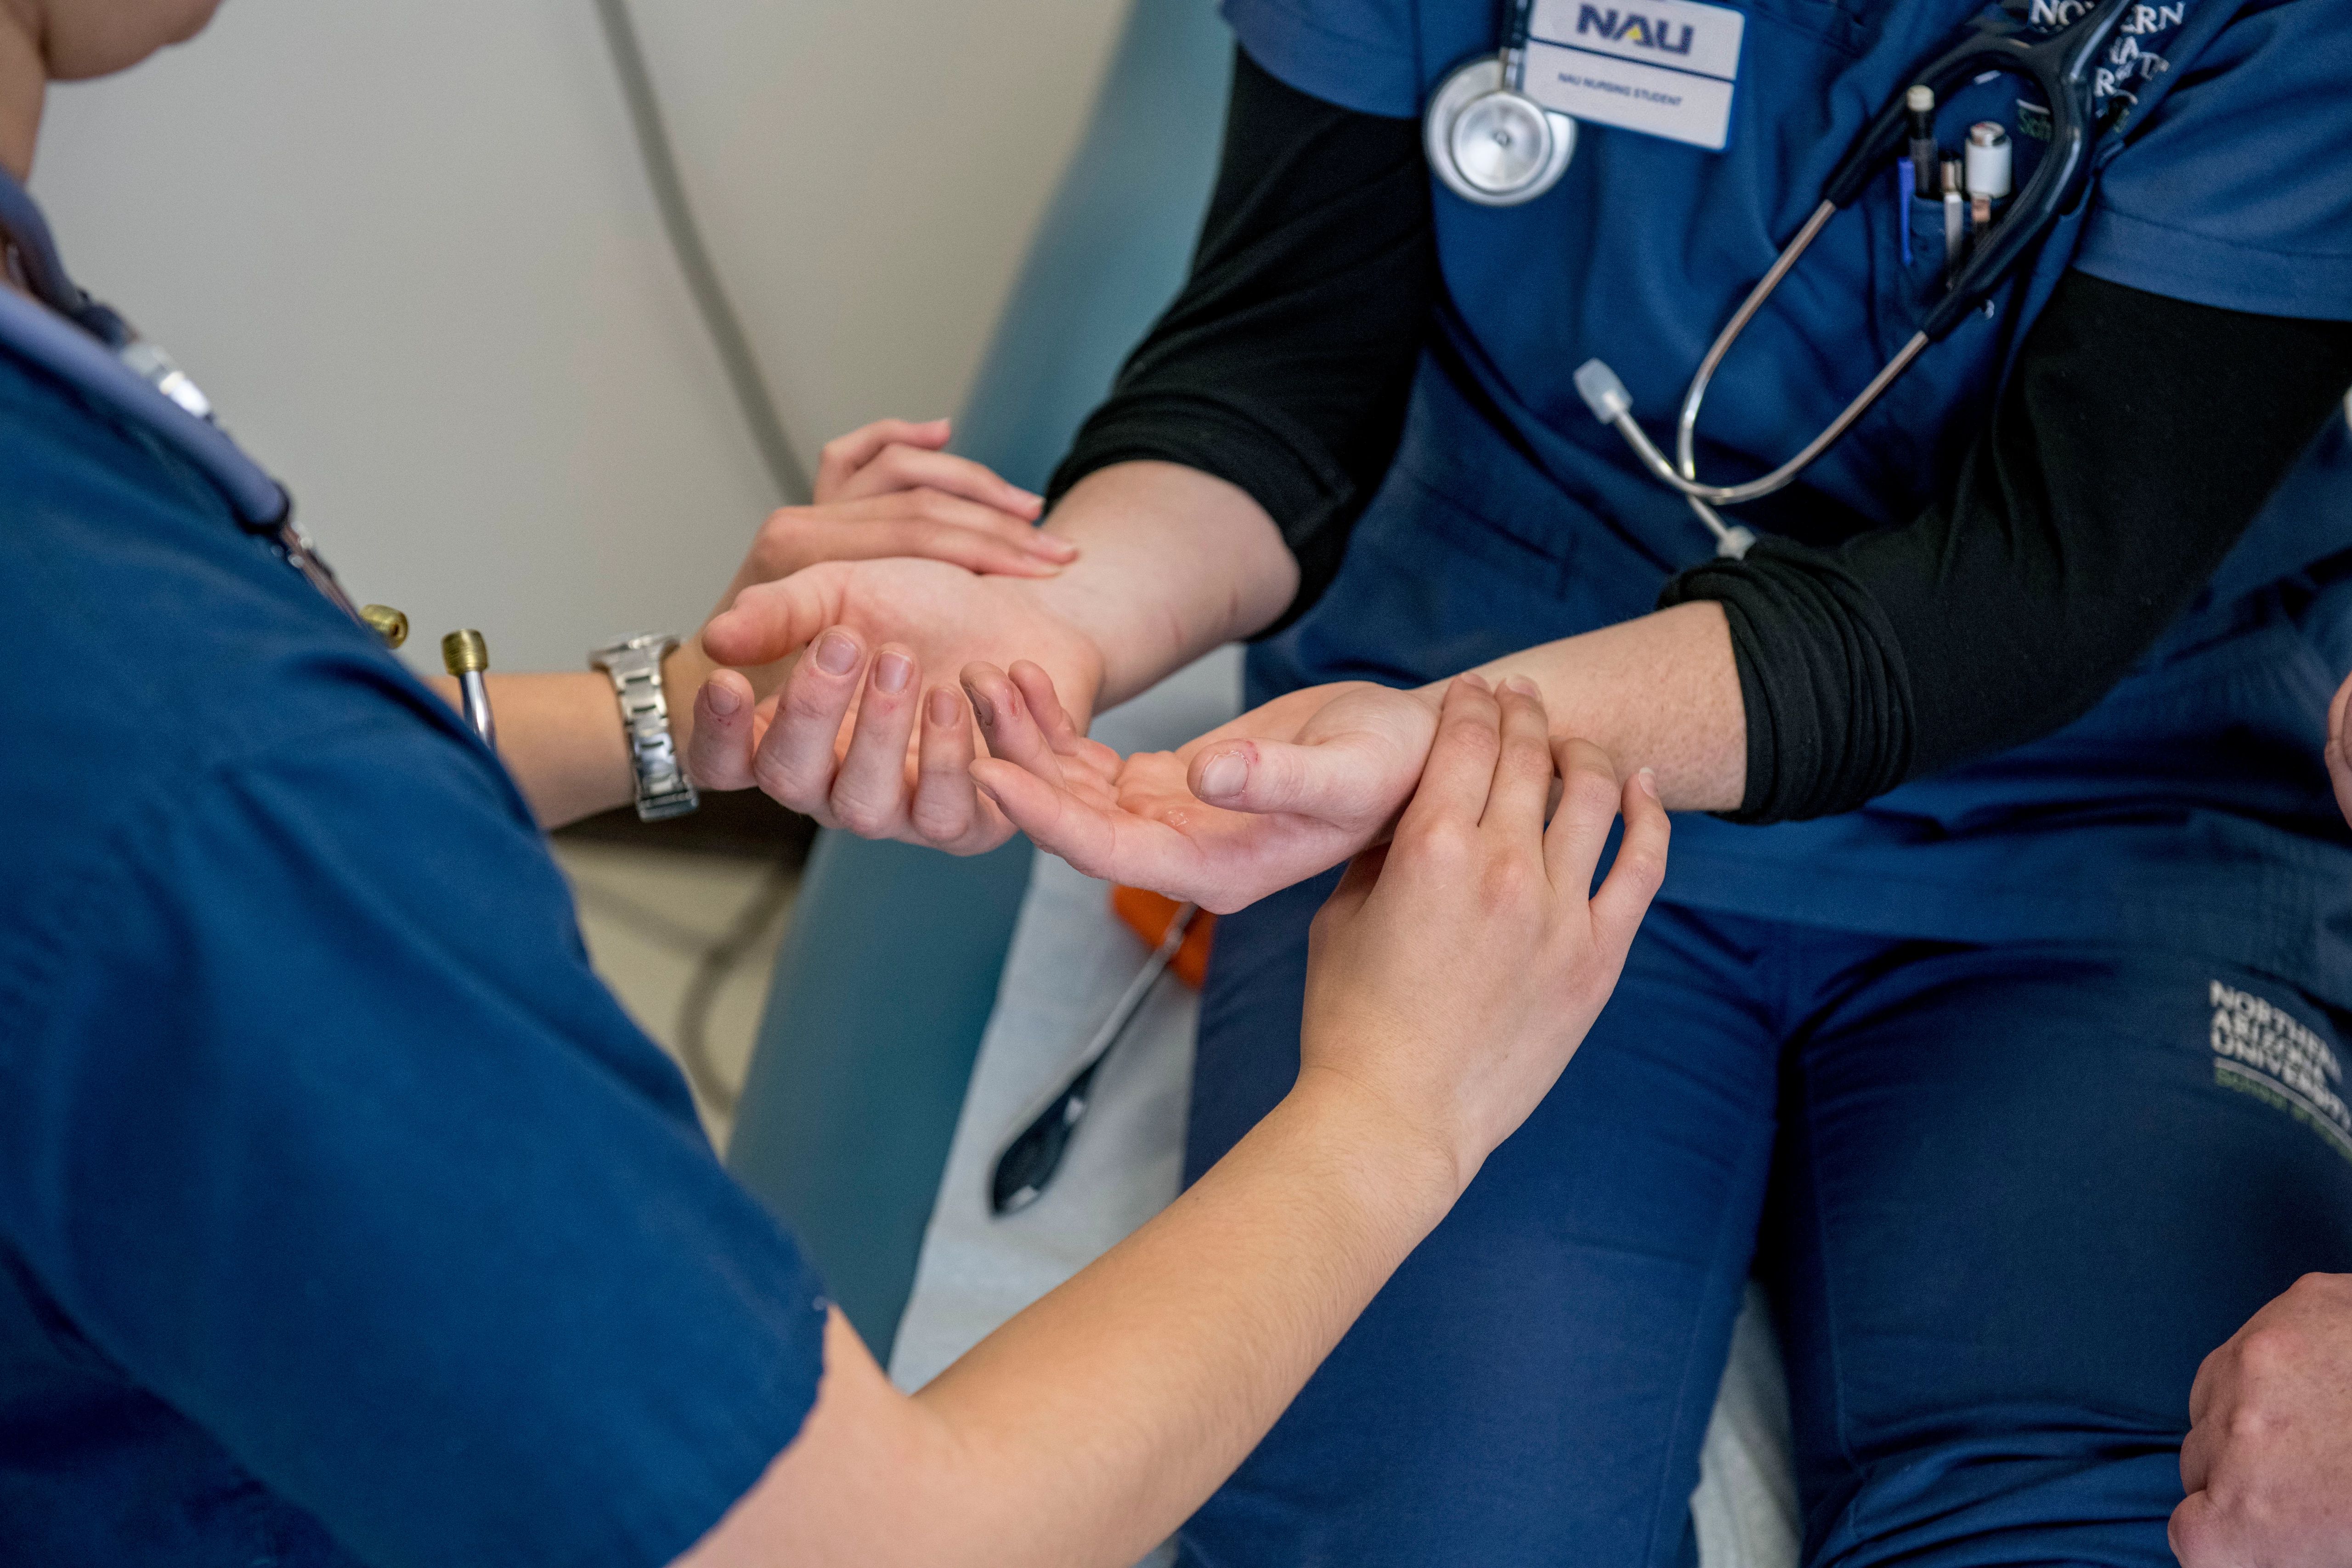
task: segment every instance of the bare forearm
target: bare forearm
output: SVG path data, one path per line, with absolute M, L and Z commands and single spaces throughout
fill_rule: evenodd
M 1261 630 L 1287 606 L 1297 589 L 1297 568 L 1271 517 L 1248 494 L 1229 482 L 1174 463 L 1139 461 L 1114 465 L 1088 476 L 1058 502 L 1045 526 L 1080 546 L 1081 557 L 1056 577 L 1036 584 L 1037 596 L 1093 638 L 1104 656 L 1105 675 L 1098 710 L 1121 702 L 1217 646 Z
M 487 679 L 501 757 L 543 826 L 550 829 L 629 803 L 635 796 L 635 775 L 612 685 L 602 672 L 490 674 Z M 688 644 L 664 660 L 664 682 L 674 735 L 683 756 L 692 723 L 693 694 L 711 668 L 695 645 Z M 456 680 L 436 677 L 427 682 L 454 710 L 462 706 Z
M 1731 810 L 1740 805 L 1746 784 L 1747 747 L 1744 705 L 1727 622 L 1717 605 L 1695 602 L 1545 645 L 1483 665 L 1478 671 L 1498 683 L 1510 676 L 1528 676 L 1538 684 L 1554 734 L 1591 741 L 1608 752 L 1623 773 L 1645 766 L 1654 770 L 1664 803 L 1673 810 Z
M 955 1426 L 984 1471 L 982 1495 L 1003 1498 L 1003 1562 L 1126 1563 L 1173 1530 L 1248 1453 L 1383 1282 L 1453 1199 L 1453 1168 L 1440 1157 L 1401 1152 L 1395 1133 L 1353 1084 L 1334 1080 L 1292 1097 L 1176 1204 L 1102 1260 L 1013 1321 L 922 1392 L 921 1402 Z M 1058 1549 L 1057 1536 L 1073 1522 L 1087 1548 Z
M 802 1437 L 689 1561 L 697 1568 L 783 1561 L 814 1564 L 1124 1568 L 1181 1522 L 1247 1453 L 1386 1279 L 1454 1196 L 1453 1163 L 1401 1134 L 1388 1114 L 1349 1082 L 1319 1082 L 1296 1092 L 1176 1204 L 1081 1274 L 1006 1324 L 910 1401 L 894 1394 L 845 1329 L 829 1346 L 825 1388 Z

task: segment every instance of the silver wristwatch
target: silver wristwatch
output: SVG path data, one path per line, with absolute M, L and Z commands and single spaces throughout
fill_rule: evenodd
M 613 684 L 629 743 L 635 779 L 635 809 L 642 821 L 662 820 L 695 811 L 698 804 L 698 793 L 684 773 L 671 730 L 661 670 L 662 658 L 679 645 L 679 639 L 667 634 L 644 634 L 591 652 L 589 665 L 606 673 Z

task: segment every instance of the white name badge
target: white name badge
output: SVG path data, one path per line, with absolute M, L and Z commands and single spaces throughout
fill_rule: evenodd
M 1523 91 L 1538 103 L 1577 118 L 1721 152 L 1727 142 L 1745 24 L 1742 11 L 1692 0 L 1537 0 L 1531 15 Z

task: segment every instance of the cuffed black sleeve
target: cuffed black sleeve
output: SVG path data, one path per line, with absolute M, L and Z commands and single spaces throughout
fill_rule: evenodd
M 2191 304 L 2075 273 L 2064 279 L 2032 331 L 1989 426 L 1966 456 L 1951 492 L 1914 521 L 1824 550 L 1768 538 L 1740 562 L 1717 562 L 1675 577 L 1660 602 L 1718 601 L 1728 619 L 1747 711 L 1748 789 L 1736 820 L 1763 823 L 1847 811 L 1910 778 L 2044 735 L 2089 710 L 2194 597 L 2352 383 L 2352 323 L 2265 317 Z
M 1220 173 L 1187 284 L 1124 366 L 1108 400 L 1089 417 L 1047 489 L 1053 501 L 1093 470 L 1130 459 L 1171 460 L 1224 479 L 1246 491 L 1272 515 L 1300 566 L 1301 590 L 1277 627 L 1304 612 L 1337 571 L 1349 531 L 1394 457 L 1413 370 L 1439 285 L 1429 195 L 1417 123 L 1345 110 L 1287 87 L 1242 54 L 1237 59 Z

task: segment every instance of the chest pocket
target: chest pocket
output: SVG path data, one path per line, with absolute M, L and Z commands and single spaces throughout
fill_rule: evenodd
M 1866 421 L 1898 466 L 1909 468 L 1922 503 L 1936 482 L 1954 472 L 1968 446 L 1984 427 L 2000 376 L 2074 250 L 2083 215 L 2079 209 L 2052 226 L 1993 298 L 1922 355 L 1890 389 Z M 1965 194 L 1956 202 L 1906 195 L 1896 167 L 1882 169 L 1842 222 L 1860 222 L 1867 252 L 1870 299 L 1855 304 L 1867 316 L 1874 352 L 1881 363 L 1916 333 L 1944 296 L 1950 273 L 1978 237 L 1977 218 Z M 1939 171 L 1962 159 L 1969 126 L 1989 121 L 2007 133 L 2011 155 L 2011 192 L 2021 190 L 2038 164 L 2044 143 L 2032 134 L 2041 111 L 2026 84 L 2006 75 L 1971 84 L 1938 108 Z M 2008 202 L 1996 201 L 1990 215 L 1995 225 L 2009 218 Z M 1849 374 L 1866 377 L 1870 371 L 1858 366 Z

